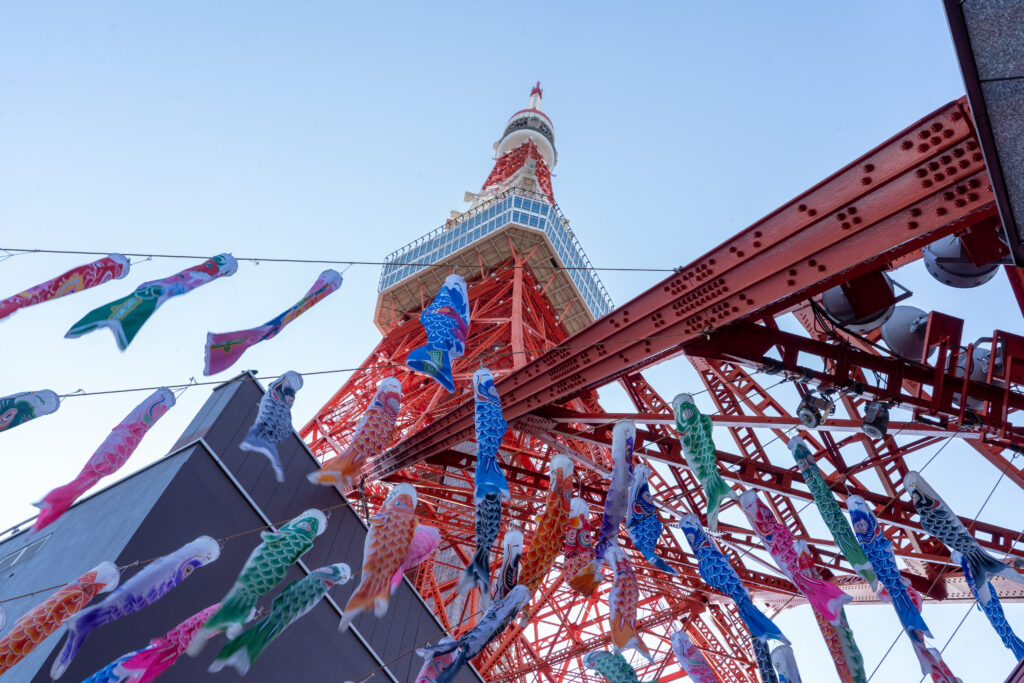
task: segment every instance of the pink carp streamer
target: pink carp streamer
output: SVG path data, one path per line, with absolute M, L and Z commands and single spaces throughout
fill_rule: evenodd
M 619 653 L 626 649 L 632 648 L 652 662 L 653 656 L 641 639 L 636 629 L 636 622 L 639 597 L 639 591 L 636 576 L 624 551 L 617 546 L 610 546 L 606 553 L 607 560 L 614 570 L 614 583 L 609 595 L 611 640 L 614 652 Z
M 338 290 L 342 283 L 342 276 L 337 271 L 329 269 L 321 273 L 313 285 L 297 303 L 271 320 L 255 328 L 225 333 L 208 333 L 206 342 L 204 375 L 212 375 L 227 369 L 240 359 L 246 350 L 258 343 L 271 339 L 281 332 L 283 328 L 332 293 Z
M 456 659 L 456 652 L 454 650 L 439 654 L 432 654 L 425 655 L 425 660 L 416 678 L 414 683 L 437 683 L 439 678 L 445 670 L 449 668 Z M 452 639 L 446 637 L 441 643 L 446 643 Z
M 136 653 L 130 658 L 118 666 L 115 672 L 123 677 L 124 683 L 149 683 L 173 665 L 185 651 L 212 614 L 220 608 L 220 603 L 216 603 L 190 617 L 159 638 L 152 640 L 150 645 Z
M 348 446 L 343 449 L 322 429 L 326 441 L 338 455 L 324 463 L 323 467 L 307 476 L 311 483 L 338 487 L 344 492 L 353 488 L 363 468 L 382 453 L 391 440 L 401 404 L 401 384 L 396 378 L 386 378 L 381 381 L 369 406 L 360 419 Z
M 118 585 L 119 575 L 117 567 L 112 562 L 104 562 L 54 593 L 42 603 L 20 618 L 10 631 L 0 641 L 0 674 L 4 673 L 20 661 L 67 620 L 76 614 L 90 602 L 97 594 L 113 590 Z
M 174 394 L 165 387 L 161 387 L 141 403 L 113 429 L 76 477 L 70 482 L 47 493 L 43 500 L 33 504 L 41 510 L 32 529 L 37 532 L 57 520 L 75 501 L 101 479 L 119 470 L 134 452 L 148 431 L 175 403 Z
M 795 538 L 790 531 L 761 500 L 756 491 L 749 490 L 740 495 L 740 504 L 755 531 L 781 570 L 805 596 L 814 609 L 820 613 L 831 623 L 838 624 L 840 616 L 840 611 L 852 598 L 835 585 L 823 579 L 811 568 L 803 567 L 800 561 Z
M 130 267 L 128 260 L 121 254 L 111 254 L 103 258 L 77 267 L 47 281 L 0 301 L 0 320 L 8 317 L 18 310 L 100 285 L 114 279 L 121 279 L 128 274 Z
M 419 565 L 430 557 L 439 545 L 441 540 L 440 533 L 435 527 L 419 524 L 416 528 L 406 556 L 400 566 L 391 579 L 390 590 L 392 594 L 394 593 L 406 573 Z
M 719 683 L 719 679 L 711 668 L 703 654 L 691 640 L 685 631 L 679 631 L 671 634 L 670 638 L 673 651 L 680 666 L 694 683 Z
M 963 683 L 962 679 L 955 676 L 942 658 L 940 651 L 926 645 L 923 632 L 914 630 L 908 634 L 915 653 L 918 658 L 923 675 L 930 676 L 933 683 Z

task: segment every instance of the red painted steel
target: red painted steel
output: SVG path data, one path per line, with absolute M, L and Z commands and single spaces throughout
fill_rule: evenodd
M 551 179 L 551 173 L 532 139 L 498 158 L 491 172 L 481 188 L 486 189 L 500 184 L 506 181 L 522 169 L 529 159 L 535 163 L 534 170 L 539 188 L 550 200 L 554 201 Z
M 815 538 L 800 516 L 812 501 L 783 444 L 796 433 L 806 438 L 837 500 L 856 494 L 869 501 L 907 567 L 905 576 L 933 599 L 945 598 L 958 574 L 943 546 L 923 533 L 901 484 L 910 454 L 939 451 L 954 436 L 973 447 L 1014 485 L 1024 487 L 1024 472 L 1011 458 L 1024 440 L 1009 418 L 1024 402 L 1005 380 L 1024 374 L 1024 338 L 996 332 L 1008 363 L 990 369 L 984 381 L 969 381 L 940 366 L 897 360 L 862 338 L 820 328 L 806 302 L 828 288 L 917 260 L 922 245 L 968 228 L 987 235 L 997 214 L 964 99 L 937 110 L 758 222 L 568 339 L 521 253 L 469 281 L 473 320 L 466 357 L 455 362 L 457 391 L 454 395 L 399 367 L 409 350 L 426 341 L 414 311 L 404 311 L 406 323 L 393 326 L 362 366 L 301 432 L 317 455 L 329 455 L 324 433 L 345 444 L 380 379 L 394 374 L 402 381 L 404 396 L 396 443 L 366 472 L 367 480 L 408 481 L 419 489 L 421 519 L 442 530 L 442 549 L 414 575 L 416 587 L 455 637 L 476 624 L 478 602 L 457 597 L 454 584 L 474 548 L 473 495 L 474 439 L 470 375 L 482 362 L 494 371 L 510 429 L 502 445 L 503 466 L 512 492 L 502 525 L 522 528 L 529 544 L 547 487 L 547 463 L 554 453 L 569 452 L 576 463 L 575 492 L 590 504 L 595 526 L 606 489 L 612 424 L 623 417 L 637 421 L 637 459 L 652 465 L 651 491 L 668 523 L 684 512 L 704 513 L 704 493 L 683 459 L 668 404 L 641 373 L 652 365 L 687 353 L 704 387 L 668 387 L 697 394 L 715 422 L 720 473 L 735 488 L 756 488 L 794 534 L 810 542 L 820 571 L 862 601 L 872 596 L 829 539 Z M 683 675 L 671 656 L 667 638 L 673 630 L 685 629 L 723 682 L 758 680 L 748 636 L 731 603 L 705 586 L 676 530 L 664 533 L 658 551 L 680 574 L 675 579 L 650 567 L 626 544 L 640 583 L 639 630 L 656 656 L 654 664 L 637 666 L 640 679 L 679 680 Z M 528 624 L 506 630 L 474 662 L 488 681 L 597 681 L 582 670 L 582 654 L 609 646 L 606 580 L 591 598 L 569 590 L 557 565 L 538 590 Z M 750 590 L 772 613 L 806 603 L 793 586 L 760 558 L 760 543 L 748 528 L 738 525 L 727 501 L 717 539 Z M 838 412 L 820 431 L 806 431 L 793 412 L 796 397 L 816 388 L 832 392 Z M 914 408 L 916 421 L 894 419 L 885 438 L 873 440 L 859 430 L 869 398 Z M 963 518 L 984 546 L 1022 562 L 1019 531 Z M 595 390 L 618 382 L 636 412 L 608 413 L 598 403 Z M 935 335 L 950 358 L 958 355 L 955 317 L 936 315 Z M 369 512 L 376 509 L 387 489 L 371 482 L 363 494 Z M 776 320 L 793 312 L 807 334 L 788 333 Z M 519 148 L 498 160 L 494 172 L 517 165 Z M 959 403 L 962 394 L 984 402 L 970 414 Z M 725 429 L 736 447 L 726 451 Z
M 993 218 L 996 208 L 986 184 L 984 165 L 961 100 L 938 110 L 736 236 L 565 341 L 565 343 L 497 382 L 507 419 L 514 420 L 538 408 L 615 379 L 679 351 L 679 346 L 737 321 L 781 311 L 832 286 L 911 253 L 930 241 Z M 472 405 L 467 401 L 426 429 L 410 436 L 391 451 L 374 472 L 381 477 L 472 437 Z M 947 156 L 958 158 L 966 164 L 932 172 L 929 165 Z

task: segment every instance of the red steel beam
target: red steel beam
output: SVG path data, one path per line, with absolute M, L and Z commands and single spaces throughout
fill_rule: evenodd
M 899 359 L 865 352 L 847 345 L 824 342 L 745 321 L 740 321 L 700 339 L 689 342 L 684 347 L 688 355 L 723 360 L 760 368 L 772 367 L 790 378 L 817 381 L 822 387 L 846 391 L 854 385 L 857 376 L 868 371 L 883 376 L 876 384 L 858 383 L 858 392 L 876 399 L 919 408 L 925 412 L 957 419 L 962 411 L 953 404 L 954 394 L 959 394 L 966 385 L 968 396 L 986 401 L 990 409 L 977 414 L 982 425 L 996 431 L 1007 427 L 1002 414 L 1004 407 L 1014 410 L 1024 409 L 1024 395 L 985 382 L 968 380 L 919 363 L 909 363 Z M 922 387 L 934 387 L 939 390 L 923 397 L 920 392 L 907 392 L 904 382 L 912 382 Z M 800 364 L 800 354 L 805 354 L 823 362 L 823 370 L 813 369 Z M 782 360 L 767 356 L 769 351 L 778 350 Z
M 859 274 L 882 267 L 943 236 L 994 218 L 997 213 L 963 99 L 937 110 L 750 227 L 531 362 L 497 381 L 506 418 L 511 422 L 533 410 L 603 384 L 677 351 L 680 344 L 694 341 L 715 328 L 784 309 Z M 471 437 L 473 430 L 472 402 L 468 400 L 389 450 L 372 474 L 382 478 Z
M 558 406 L 546 406 L 535 413 L 558 423 L 606 424 L 625 419 L 641 424 L 658 425 L 675 425 L 674 418 L 661 413 L 576 413 Z M 759 428 L 778 429 L 785 431 L 802 425 L 796 416 L 726 415 L 710 415 L 715 427 Z M 914 422 L 889 421 L 889 431 L 898 432 L 903 436 L 926 436 L 945 437 L 956 436 L 966 439 L 981 439 L 981 433 L 959 431 L 954 429 L 935 427 Z M 860 433 L 862 421 L 843 418 L 831 418 L 816 430 L 819 432 L 828 431 Z

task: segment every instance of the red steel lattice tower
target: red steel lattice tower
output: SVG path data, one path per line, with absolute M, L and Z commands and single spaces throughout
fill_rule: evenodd
M 668 402 L 642 375 L 644 368 L 685 354 L 703 382 L 702 405 L 715 421 L 717 444 L 721 473 L 734 487 L 756 488 L 797 537 L 810 542 L 820 569 L 859 603 L 877 600 L 820 530 L 820 521 L 805 524 L 810 495 L 781 444 L 798 433 L 808 442 L 839 501 L 854 493 L 873 503 L 912 584 L 932 600 L 970 600 L 963 576 L 942 545 L 921 532 L 902 482 L 908 455 L 958 439 L 972 446 L 1011 483 L 1024 488 L 1024 471 L 1012 460 L 1024 437 L 1008 420 L 1024 403 L 1014 384 L 1024 381 L 1024 338 L 998 331 L 983 369 L 972 345 L 962 346 L 957 318 L 933 312 L 923 333 L 924 346 L 939 348 L 939 360 L 899 358 L 878 343 L 878 330 L 852 335 L 820 318 L 821 293 L 840 286 L 856 310 L 886 272 L 920 258 L 920 248 L 956 234 L 973 264 L 984 268 L 1001 258 L 993 196 L 966 103 L 958 101 L 939 109 L 655 286 L 615 310 L 554 201 L 550 172 L 557 161 L 552 121 L 542 112 L 539 83 L 526 109 L 514 113 L 496 147 L 496 164 L 479 193 L 467 193 L 468 211 L 454 212 L 445 225 L 388 256 L 382 272 L 375 321 L 384 337 L 359 369 L 301 431 L 316 455 L 333 456 L 325 435 L 344 445 L 382 378 L 396 376 L 403 385 L 403 401 L 393 446 L 366 472 L 368 484 L 355 493 L 369 514 L 387 491 L 374 480 L 412 482 L 420 494 L 419 516 L 442 530 L 442 550 L 416 573 L 415 586 L 455 637 L 475 624 L 476 600 L 458 598 L 454 583 L 474 550 L 472 372 L 482 364 L 494 371 L 509 427 L 500 456 L 512 493 L 502 524 L 523 528 L 528 545 L 547 489 L 547 462 L 554 453 L 569 452 L 576 462 L 575 485 L 596 518 L 602 508 L 613 422 L 628 417 L 638 424 L 636 456 L 652 465 L 651 493 L 669 522 L 680 513 L 705 511 L 703 492 L 682 458 Z M 623 538 L 641 585 L 638 626 L 655 657 L 650 666 L 634 656 L 640 678 L 673 681 L 684 676 L 671 654 L 667 634 L 683 627 L 723 681 L 758 681 L 748 638 L 731 602 L 704 586 L 677 531 L 662 536 L 658 552 L 681 574 L 674 579 L 649 567 Z M 488 681 L 565 681 L 583 679 L 582 654 L 609 646 L 607 581 L 587 599 L 568 589 L 556 567 L 536 594 L 528 625 L 511 627 L 473 662 Z M 455 361 L 456 393 L 400 367 L 408 352 L 427 340 L 417 318 L 451 271 L 467 278 L 472 320 L 465 358 Z M 717 538 L 754 596 L 772 612 L 806 603 L 791 583 L 757 557 L 757 538 L 725 509 Z M 776 387 L 785 382 L 804 397 L 825 397 L 836 407 L 833 415 L 811 430 Z M 964 519 L 983 545 L 1017 561 L 1019 533 L 977 520 Z M 861 431 L 871 401 L 908 409 L 911 415 L 877 436 Z M 634 410 L 609 414 L 597 402 L 596 390 L 613 382 L 625 388 Z M 996 587 L 1003 600 L 1024 599 L 1024 592 L 1002 582 Z M 778 322 L 794 315 L 802 333 L 785 332 Z

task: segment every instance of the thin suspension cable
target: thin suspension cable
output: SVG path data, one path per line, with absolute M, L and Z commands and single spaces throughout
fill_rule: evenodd
M 460 267 L 479 270 L 480 263 L 463 263 L 451 261 L 439 262 L 401 261 L 387 261 L 291 258 L 269 257 L 234 257 L 236 261 L 245 261 L 255 263 L 285 263 L 326 265 L 405 266 L 440 268 Z M 0 248 L 0 251 L 9 252 L 8 257 L 30 253 L 91 256 L 105 256 L 112 253 L 118 253 L 126 257 L 178 259 L 205 260 L 210 255 L 196 255 L 153 253 L 136 253 L 109 251 L 87 251 L 73 250 Z M 542 267 L 556 270 L 577 271 L 657 272 L 666 273 L 677 272 L 677 268 L 623 267 L 572 266 L 553 266 L 548 264 Z M 528 266 L 507 265 L 508 268 L 524 268 Z M 484 266 L 485 269 L 496 267 L 501 263 L 493 266 Z
M 63 395 L 64 397 L 75 396 L 96 395 L 100 394 L 117 393 L 132 391 L 152 390 L 157 387 L 145 387 L 143 388 L 111 390 L 99 392 L 83 392 Z M 198 382 L 194 380 L 187 384 L 173 385 L 176 388 L 186 389 L 191 386 L 217 384 L 224 384 L 233 381 L 244 381 L 249 378 L 238 378 L 231 380 L 222 380 Z M 489 353 L 467 358 L 467 360 L 482 358 L 506 356 L 513 355 L 516 353 L 531 353 L 538 352 L 542 353 L 551 349 L 538 349 L 515 352 Z M 921 469 L 921 472 L 931 464 L 954 437 L 950 436 L 947 440 L 932 456 Z M 362 368 L 351 368 L 349 369 L 343 369 L 319 371 L 310 372 L 301 374 L 308 375 L 327 374 L 358 370 Z M 0 603 L 8 602 L 13 600 L 62 587 L 64 584 L 49 588 L 43 589 L 5 600 L 0 600 Z M 218 540 L 225 541 L 242 535 L 269 528 L 269 524 L 264 526 L 259 527 L 232 535 Z M 595 346 L 607 343 L 639 341 L 643 339 L 635 339 L 633 340 L 616 340 L 608 342 L 602 342 L 589 344 L 571 345 L 567 345 L 580 347 L 589 346 Z M 127 565 L 120 569 L 125 569 L 150 562 L 154 559 L 144 561 L 140 561 Z M 386 364 L 372 367 L 406 367 L 401 364 Z M 891 645 L 886 654 L 876 667 L 872 675 L 877 671 L 893 646 Z M 979 516 L 994 492 L 995 486 L 979 511 Z M 663 436 L 648 444 L 649 446 L 654 445 L 666 438 L 668 438 Z M 784 610 L 787 605 L 798 596 L 793 595 L 780 610 Z M 343 507 L 350 503 L 343 503 L 326 509 L 326 510 L 335 509 L 339 507 Z M 750 552 L 752 548 L 744 551 L 739 555 L 740 559 Z M 765 444 L 765 446 L 781 438 L 781 434 Z M 798 426 L 795 425 L 784 431 L 788 433 Z M 956 629 L 948 642 L 946 644 L 947 646 L 952 639 L 956 634 Z M 801 512 L 811 504 L 807 503 L 799 512 Z M 1000 479 L 1007 473 L 1005 467 Z M 257 378 L 258 379 L 273 379 L 273 377 Z M 660 335 L 663 336 L 683 336 L 682 335 Z M 698 393 L 704 393 L 709 390 L 705 389 Z M 353 576 L 358 575 L 358 571 L 353 574 Z M 400 658 L 409 653 L 405 653 L 398 658 Z M 774 387 L 783 382 L 778 382 Z M 995 485 L 998 486 L 999 480 Z M 961 626 L 962 624 L 964 620 L 961 620 Z M 942 647 L 944 651 L 946 646 Z M 960 630 L 958 625 L 957 630 Z M 560 348 L 567 348 L 565 346 Z
M 923 472 L 924 469 L 933 462 L 938 455 L 954 436 L 949 436 L 947 440 L 927 462 L 921 469 L 919 472 Z M 872 673 L 872 677 L 884 660 L 903 632 L 901 628 L 900 633 L 890 646 L 886 653 L 875 669 Z M 756 549 L 753 545 L 739 553 L 738 559 L 741 559 L 751 552 Z M 794 594 L 785 604 L 776 611 L 776 614 L 780 613 L 800 594 Z M 813 501 L 807 501 L 797 512 L 798 516 L 815 502 Z M 995 488 L 994 486 L 993 489 L 989 494 L 978 513 L 979 517 L 988 501 L 994 492 Z M 728 543 L 721 539 L 715 539 L 738 551 L 734 544 Z M 932 586 L 929 587 L 929 593 L 933 587 L 934 589 L 934 583 L 941 577 L 937 576 L 933 581 Z M 1005 475 L 1007 468 L 1004 469 L 1000 479 Z M 898 494 L 894 499 L 899 498 Z M 869 675 L 869 681 L 872 679 Z M 1007 464 L 1013 460 L 1011 459 Z M 996 484 L 998 487 L 998 480 Z M 977 518 L 976 515 L 974 522 Z M 790 429 L 796 428 L 794 427 Z M 1016 457 L 1015 453 L 1014 457 Z M 889 504 L 891 504 L 891 500 Z
M 615 339 L 598 342 L 574 344 L 561 344 L 547 348 L 487 352 L 472 356 L 464 356 L 457 360 L 469 361 L 495 359 L 523 354 L 541 354 L 537 357 L 556 349 L 584 348 L 614 344 L 634 343 L 661 338 L 675 338 L 688 336 L 689 332 L 676 333 L 624 339 Z M 145 391 L 153 391 L 162 387 L 176 389 L 196 386 L 229 384 L 235 382 L 247 381 L 250 377 L 236 377 L 230 379 L 195 381 L 184 383 L 94 391 L 78 391 L 60 394 L 59 398 L 66 398 Z M 297 373 L 304 377 L 311 376 L 343 373 L 361 370 L 397 368 L 409 369 L 404 363 L 385 363 L 365 366 L 303 372 Z M 277 375 L 253 377 L 258 380 L 276 380 Z
M 1019 454 L 1015 453 L 1005 464 L 999 477 L 980 507 L 968 528 L 968 534 L 992 497 L 1001 480 L 1005 477 L 1009 467 Z M 874 677 L 897 642 L 904 635 L 905 631 L 902 627 L 895 638 L 868 678 L 868 683 Z M 926 463 L 919 472 L 923 472 L 925 468 L 933 462 L 953 437 L 952 435 Z M 966 619 L 966 614 L 940 651 L 940 655 L 942 654 Z M 935 576 L 925 594 L 930 593 L 945 572 L 940 571 Z M 971 603 L 968 612 L 973 608 L 977 600 Z M 924 681 L 927 674 L 920 679 Z M 892 500 L 886 505 L 891 504 Z
M 285 520 L 274 524 L 262 525 L 215 540 L 220 544 L 238 537 L 280 526 L 290 520 Z M 0 599 L 0 604 L 16 600 L 63 587 L 68 583 L 64 583 L 33 591 L 9 598 Z M 148 564 L 163 556 L 159 556 L 150 559 L 140 560 L 118 567 L 119 572 L 132 568 Z M 333 510 L 352 505 L 354 501 L 346 500 L 345 502 L 321 509 L 322 512 L 329 513 Z M 114 391 L 70 394 L 69 396 L 95 395 L 102 393 L 116 393 L 120 391 L 133 391 L 146 389 L 127 389 Z M 220 382 L 193 382 L 189 384 L 180 386 L 186 389 L 190 386 L 220 383 Z M 518 499 L 528 504 L 536 502 L 533 499 Z M 653 445 L 667 437 L 662 437 L 647 445 Z M 423 494 L 427 497 L 442 500 L 441 498 L 427 494 Z M 353 577 L 359 574 L 359 570 L 352 574 Z M 228 380 L 229 381 L 244 381 L 244 379 Z M 433 519 L 423 515 L 416 515 L 429 519 Z M 706 389 L 696 393 L 703 393 L 709 390 Z M 308 374 L 323 374 L 321 373 L 304 373 Z
M 214 539 L 222 548 L 224 543 L 246 535 L 271 529 L 279 528 L 292 520 L 288 519 L 274 523 L 262 525 Z M 67 582 L 39 589 L 8 598 L 0 599 L 0 605 L 27 597 L 65 587 L 70 584 Z M 161 559 L 165 555 L 161 555 L 142 560 L 138 560 L 117 567 L 119 573 L 132 568 L 144 566 Z M 351 507 L 357 500 L 346 499 L 344 502 L 322 508 L 315 508 L 329 517 L 332 511 L 346 507 Z M 428 515 L 414 513 L 414 516 L 430 521 L 434 519 Z M 350 578 L 358 577 L 362 569 L 351 572 Z
M 922 473 L 941 453 L 951 441 L 959 435 L 963 428 L 962 424 L 958 428 L 956 433 L 948 437 L 943 443 L 918 471 L 918 473 Z M 889 500 L 879 509 L 878 513 L 883 513 L 894 503 L 900 499 L 901 494 L 898 491 L 895 495 L 891 496 Z
M 262 525 L 220 538 L 214 539 L 221 547 L 223 543 L 245 535 L 281 526 L 291 520 L 286 520 L 273 524 Z M 68 581 L 51 587 L 40 589 L 9 598 L 0 599 L 0 604 L 14 601 L 40 593 L 58 589 L 68 585 Z M 143 560 L 137 560 L 117 567 L 119 572 L 139 566 L 144 566 L 160 559 L 163 555 Z M 316 508 L 329 516 L 331 511 L 351 505 L 353 503 L 347 499 L 344 502 L 324 508 Z M 353 577 L 359 574 L 361 570 L 352 573 Z
M 1005 476 L 1009 467 L 1016 458 L 1018 454 L 1014 453 L 1003 468 L 1001 473 L 973 519 L 971 520 L 971 524 L 968 528 L 969 534 L 971 529 L 991 499 L 999 485 Z M 945 643 L 939 651 L 940 655 L 944 653 L 947 648 L 977 604 L 979 600 L 975 599 L 969 606 L 967 611 Z M 933 580 L 933 583 L 943 576 L 941 571 L 938 576 Z M 922 676 L 921 681 L 925 680 L 926 676 Z
M 383 663 L 367 673 L 354 680 L 353 683 L 361 683 L 369 679 L 379 671 L 388 667 L 408 655 L 425 646 L 435 638 L 443 637 L 448 635 L 447 631 L 443 630 L 442 631 L 429 637 L 425 640 L 388 661 Z M 483 609 L 478 608 L 476 611 L 466 616 L 464 621 L 467 621 L 483 613 Z

